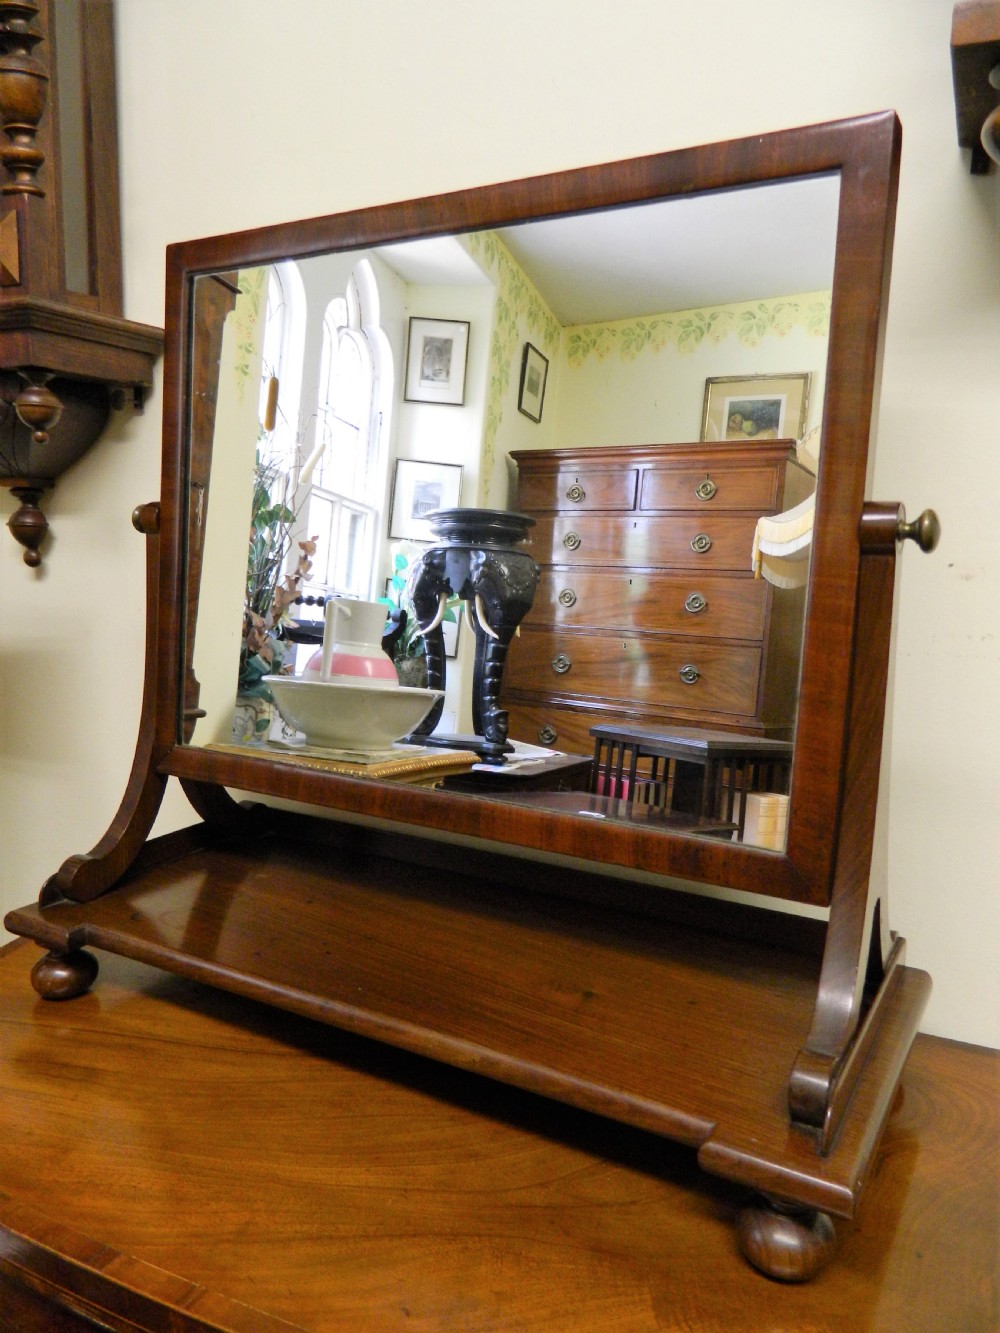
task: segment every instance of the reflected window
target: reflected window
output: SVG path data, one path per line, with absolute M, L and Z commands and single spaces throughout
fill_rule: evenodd
M 378 539 L 385 489 L 385 447 L 393 378 L 391 350 L 380 326 L 378 291 L 370 264 L 358 262 L 343 291 L 330 298 L 329 288 L 315 291 L 308 272 L 295 263 L 276 264 L 269 271 L 263 332 L 260 401 L 261 457 L 286 484 L 282 495 L 271 498 L 290 505 L 295 517 L 287 560 L 290 573 L 299 560 L 299 541 L 311 538 L 317 543 L 308 580 L 300 587 L 303 595 L 341 594 L 367 598 L 374 594 L 375 547 Z
M 372 595 L 375 546 L 380 527 L 385 471 L 383 440 L 386 428 L 382 386 L 385 357 L 378 335 L 378 292 L 369 266 L 363 261 L 355 269 L 344 292 L 330 300 L 324 313 L 314 436 L 311 452 L 302 470 L 302 529 L 317 541 L 309 590 L 365 597 Z
M 306 301 L 299 269 L 294 263 L 271 265 L 268 272 L 266 303 L 263 327 L 259 419 L 268 437 L 265 453 L 281 465 L 288 466 L 296 457 L 305 335 Z

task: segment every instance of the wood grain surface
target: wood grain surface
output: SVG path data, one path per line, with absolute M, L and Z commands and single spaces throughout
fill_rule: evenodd
M 182 839 L 175 859 L 161 861 L 92 904 L 56 903 L 9 913 L 8 924 L 61 956 L 87 948 L 104 949 L 451 1064 L 693 1146 L 707 1171 L 803 1205 L 853 1217 L 868 1172 L 872 1151 L 930 988 L 927 974 L 901 966 L 885 1016 L 879 1019 L 848 1118 L 823 1156 L 810 1134 L 789 1126 L 787 1091 L 790 1070 L 810 1027 L 817 980 L 816 958 L 795 941 L 738 938 L 538 893 L 523 882 L 480 880 L 452 865 L 449 873 L 376 854 L 313 821 L 277 817 L 274 832 L 192 848 Z
M 788 1329 L 803 1333 L 991 1333 L 997 1326 L 999 1059 L 996 1053 L 922 1037 L 914 1047 L 862 1212 L 854 1223 L 840 1222 L 838 1259 L 809 1285 L 788 1287 L 755 1274 L 738 1256 L 732 1222 L 745 1191 L 699 1173 L 691 1150 L 118 958 L 102 957 L 102 982 L 94 993 L 63 1005 L 38 1001 L 27 979 L 38 950 L 23 942 L 0 953 L 0 1328 L 6 1333 L 90 1328 L 68 1310 L 86 1311 L 110 1328 L 248 1333 L 434 1330 L 450 1333 L 570 1333 Z

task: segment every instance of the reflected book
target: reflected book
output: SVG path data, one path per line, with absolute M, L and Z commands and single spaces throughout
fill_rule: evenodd
M 205 747 L 213 751 L 250 757 L 263 757 L 279 759 L 283 762 L 344 776 L 363 777 L 420 785 L 434 785 L 446 776 L 467 771 L 479 760 L 475 752 L 399 743 L 387 749 L 368 751 L 340 750 L 309 746 L 294 742 L 266 741 L 256 743 L 238 744 L 215 743 Z

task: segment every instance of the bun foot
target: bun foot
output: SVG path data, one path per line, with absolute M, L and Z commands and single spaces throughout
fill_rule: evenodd
M 831 1259 L 836 1243 L 833 1221 L 824 1212 L 763 1196 L 742 1209 L 737 1221 L 737 1233 L 742 1254 L 751 1264 L 769 1277 L 786 1282 L 808 1281 Z
M 37 993 L 45 1000 L 68 1000 L 85 993 L 93 984 L 99 969 L 98 961 L 90 952 L 80 949 L 66 954 L 48 953 L 36 962 L 31 973 L 31 982 Z

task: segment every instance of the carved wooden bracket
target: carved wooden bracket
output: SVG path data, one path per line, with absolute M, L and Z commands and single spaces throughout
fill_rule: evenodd
M 960 146 L 971 148 L 970 171 L 974 174 L 985 174 L 990 171 L 991 161 L 1000 161 L 1000 0 L 962 0 L 954 6 L 951 37 L 951 50 L 958 139 Z
M 38 505 L 43 492 L 100 437 L 113 404 L 133 403 L 139 411 L 163 345 L 162 330 L 123 319 L 116 122 L 113 0 L 0 0 L 0 131 L 0 221 L 0 481 L 22 502 L 7 524 L 24 548 L 24 563 L 37 568 L 48 524 Z M 80 87 L 77 102 L 65 90 Z

